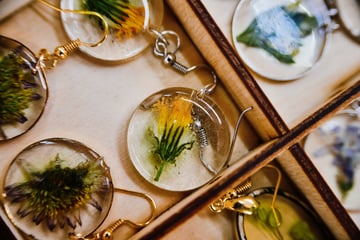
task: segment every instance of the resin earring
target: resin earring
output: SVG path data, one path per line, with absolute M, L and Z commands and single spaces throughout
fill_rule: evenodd
M 100 14 L 94 12 L 82 11 L 75 11 L 76 14 L 96 16 L 104 23 L 104 28 L 100 40 L 93 43 L 84 42 L 77 38 L 64 45 L 56 47 L 54 52 L 50 53 L 45 49 L 40 50 L 37 57 L 31 50 L 21 43 L 13 39 L 0 35 L 0 77 L 1 81 L 0 88 L 0 142 L 14 138 L 25 133 L 36 123 L 43 113 L 48 97 L 48 91 L 45 71 L 55 67 L 58 61 L 66 59 L 70 53 L 81 47 L 91 48 L 99 46 L 105 40 L 108 31 L 107 23 Z M 63 10 L 55 8 L 59 11 Z
M 328 239 L 328 233 L 319 219 L 307 205 L 292 195 L 280 189 L 281 173 L 277 167 L 270 165 L 264 167 L 275 170 L 278 176 L 275 187 L 271 187 L 261 188 L 253 190 L 251 180 L 247 179 L 244 183 L 226 193 L 226 194 L 213 202 L 209 207 L 212 212 L 219 213 L 226 209 L 236 213 L 235 226 L 235 231 L 237 238 L 242 240 L 249 239 L 324 239 Z
M 308 153 L 316 167 L 327 182 L 339 200 L 343 203 L 345 208 L 351 213 L 359 213 L 360 209 L 360 204 L 358 200 L 358 193 L 359 189 L 358 184 L 360 181 L 360 109 L 360 100 L 358 99 L 348 106 L 307 136 L 304 145 L 305 151 Z
M 280 225 L 278 225 L 270 207 L 274 193 L 274 188 L 260 188 L 252 191 L 249 195 L 256 199 L 259 203 L 261 207 L 254 213 L 252 215 L 244 214 L 237 214 L 235 222 L 237 238 L 242 240 L 249 239 L 265 239 L 263 238 L 272 239 L 331 239 L 330 234 L 324 225 L 309 206 L 296 197 L 279 189 L 276 201 L 276 213 L 278 214 Z
M 322 55 L 327 44 L 330 33 L 335 26 L 331 21 L 330 16 L 337 13 L 328 9 L 323 1 L 278 0 L 274 1 L 258 0 L 259 1 L 245 0 L 241 0 L 238 5 L 233 16 L 232 25 L 232 38 L 235 48 L 246 65 L 252 70 L 259 75 L 270 79 L 283 81 L 288 80 L 294 80 L 303 76 L 309 72 L 316 64 Z
M 215 89 L 217 80 L 216 76 L 210 68 L 206 67 L 210 71 L 214 82 L 199 90 L 178 87 L 165 89 L 153 94 L 140 103 L 134 112 L 129 123 L 127 137 L 128 150 L 132 163 L 140 174 L 149 182 L 160 188 L 172 191 L 183 191 L 192 190 L 201 186 L 209 181 L 222 170 L 227 163 L 232 150 L 234 139 L 230 142 L 230 131 L 224 115 L 219 107 L 209 96 Z M 188 68 L 180 64 L 176 60 L 175 53 L 180 44 L 178 40 L 174 51 L 168 51 L 166 38 L 168 34 L 178 36 L 173 32 L 159 33 L 154 50 L 156 55 L 163 57 L 164 62 L 184 74 L 200 68 L 196 66 Z M 245 113 L 253 108 L 249 107 L 241 113 L 235 132 L 235 137 L 240 122 Z
M 33 53 L 21 43 L 6 37 L 0 35 L 0 77 L 1 81 L 0 88 L 0 141 L 11 139 L 24 133 L 32 127 L 41 116 L 47 100 L 48 92 L 46 80 L 44 72 L 41 68 L 34 71 L 37 59 Z
M 145 194 L 122 189 L 114 188 L 109 169 L 102 157 L 91 149 L 79 142 L 73 140 L 60 138 L 51 138 L 34 143 L 27 147 L 16 156 L 10 165 L 6 173 L 3 185 L 2 202 L 5 212 L 14 225 L 27 236 L 31 236 L 36 239 L 99 239 L 111 239 L 113 232 L 123 224 L 127 224 L 135 228 L 139 228 L 149 224 L 154 217 L 156 206 L 151 197 Z M 142 198 L 150 205 L 151 211 L 150 217 L 143 224 L 124 219 L 120 219 L 101 232 L 95 232 L 105 219 L 110 211 L 114 192 L 127 194 Z
M 150 26 L 159 26 L 162 21 L 163 15 L 163 1 L 133 0 L 100 1 L 94 0 L 67 0 L 60 3 L 62 9 L 73 9 L 90 11 L 94 11 L 104 16 L 109 26 L 109 36 L 99 48 L 94 49 L 84 48 L 79 48 L 85 53 L 95 58 L 108 61 L 123 61 L 131 59 L 139 54 L 151 44 L 153 39 L 149 32 Z M 63 11 L 61 18 L 66 32 L 70 39 L 80 35 L 82 39 L 87 39 L 87 41 L 91 41 L 101 33 L 103 28 L 103 24 L 92 17 L 75 14 L 66 14 Z
M 158 187 L 169 190 L 178 191 L 191 190 L 200 186 L 212 179 L 223 166 L 229 151 L 230 131 L 223 114 L 213 100 L 207 96 L 199 97 L 196 90 L 185 88 L 169 88 L 156 93 L 150 96 L 139 105 L 130 119 L 127 136 L 128 148 L 131 161 L 140 174 L 147 180 Z

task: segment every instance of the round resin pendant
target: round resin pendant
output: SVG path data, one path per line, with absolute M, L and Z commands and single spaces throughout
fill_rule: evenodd
M 331 20 L 329 16 L 328 10 L 324 2 L 319 0 L 313 1 L 279 0 L 272 1 L 264 0 L 241 0 L 235 11 L 232 22 L 232 35 L 233 43 L 241 58 L 250 69 L 261 76 L 274 80 L 293 80 L 303 76 L 311 70 L 320 58 L 324 51 L 330 31 L 326 28 L 330 25 Z
M 238 240 L 253 239 L 329 239 L 330 237 L 329 233 L 326 229 L 325 226 L 309 207 L 303 202 L 291 195 L 283 191 L 279 191 L 275 202 L 275 209 L 276 215 L 281 225 L 276 226 L 275 214 L 271 207 L 274 192 L 274 188 L 263 188 L 252 191 L 249 195 L 255 198 L 255 200 L 259 202 L 259 207 L 251 215 L 237 214 L 236 219 L 236 235 Z
M 169 88 L 156 93 L 148 97 L 137 107 L 130 120 L 127 137 L 128 149 L 131 160 L 138 172 L 149 182 L 160 188 L 172 191 L 185 191 L 197 188 L 208 182 L 223 168 L 228 156 L 230 147 L 230 131 L 224 116 L 218 106 L 207 96 L 199 96 L 196 90 L 185 88 Z
M 102 158 L 96 153 L 81 143 L 68 139 L 52 138 L 37 142 L 27 147 L 16 156 L 8 168 L 4 179 L 3 194 L 5 211 L 12 223 L 27 236 L 31 236 L 35 239 L 68 239 L 69 234 L 80 234 L 84 237 L 96 230 L 104 220 L 110 209 L 113 197 L 113 186 L 109 170 Z
M 81 46 L 80 49 L 87 54 L 98 59 L 112 61 L 120 61 L 129 60 L 140 53 L 149 46 L 152 40 L 148 32 L 149 26 L 153 25 L 157 26 L 161 24 L 163 16 L 163 1 L 131 0 L 108 1 L 86 0 L 63 0 L 61 3 L 61 9 L 84 10 L 97 12 L 105 17 L 109 27 L 109 34 L 103 43 L 96 48 L 92 48 Z M 67 34 L 70 39 L 80 38 L 84 42 L 96 42 L 103 34 L 104 30 L 99 19 L 86 15 L 75 13 L 62 12 L 61 15 L 63 25 Z
M 310 134 L 305 140 L 304 148 L 321 174 L 327 182 L 332 190 L 347 210 L 351 213 L 359 213 L 360 207 L 359 197 L 360 185 L 360 119 L 354 115 L 350 114 L 346 113 L 336 115 Z
M 47 85 L 45 75 L 40 68 L 35 70 L 37 60 L 34 54 L 24 45 L 17 41 L 0 35 L 0 142 L 14 138 L 27 132 L 38 120 L 42 114 L 48 97 Z

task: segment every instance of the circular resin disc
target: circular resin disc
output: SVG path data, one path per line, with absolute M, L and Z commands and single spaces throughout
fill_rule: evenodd
M 344 205 L 345 208 L 350 211 L 359 212 L 360 208 L 359 194 L 360 188 L 360 120 L 356 117 L 352 117 L 347 114 L 338 114 L 326 122 L 317 129 L 308 135 L 305 141 L 305 151 L 308 153 L 317 169 L 327 182 L 332 190 L 338 198 Z M 338 178 L 344 173 L 341 169 L 345 169 L 345 174 L 348 178 L 349 182 L 352 182 L 352 186 L 346 190 L 342 189 L 340 183 L 345 181 L 338 181 Z M 337 158 L 340 152 L 342 157 Z M 346 160 L 347 155 L 351 161 Z
M 323 53 L 328 35 L 323 26 L 329 23 L 330 19 L 327 15 L 327 9 L 322 0 L 310 0 L 301 1 L 296 11 L 309 17 L 314 17 L 317 23 L 309 34 L 304 35 L 297 22 L 300 17 L 291 17 L 284 9 L 290 5 L 295 3 L 297 0 L 277 0 L 273 1 L 263 0 L 241 0 L 238 5 L 233 16 L 232 25 L 232 38 L 234 46 L 241 58 L 248 67 L 259 75 L 269 79 L 282 81 L 289 80 L 293 80 L 303 76 L 311 70 L 318 61 Z M 282 54 L 281 60 L 277 59 L 278 54 L 271 54 L 273 49 Z M 292 63 L 288 62 L 283 55 L 291 55 Z M 254 21 L 255 17 L 257 19 L 255 28 Z
M 40 70 L 36 71 L 36 74 L 32 73 L 32 70 L 35 66 L 37 60 L 35 56 L 29 49 L 19 42 L 17 41 L 0 35 L 0 59 L 1 65 L 0 74 L 0 78 L 12 67 L 14 67 L 14 61 L 7 60 L 11 56 L 16 56 L 20 62 L 17 66 L 18 70 L 13 71 L 12 75 L 20 76 L 11 80 L 12 84 L 6 84 L 5 78 L 1 79 L 0 92 L 0 120 L 0 142 L 14 138 L 25 133 L 34 126 L 42 114 L 45 107 L 48 96 L 47 84 L 44 73 Z M 22 101 L 22 105 L 18 99 L 23 99 L 27 98 L 27 104 Z M 18 106 L 16 111 L 14 110 L 14 106 Z M 12 61 L 12 66 L 8 66 L 7 64 L 11 64 Z
M 109 170 L 102 158 L 96 153 L 84 145 L 73 140 L 56 138 L 51 138 L 37 142 L 27 147 L 16 156 L 9 167 L 4 180 L 4 208 L 9 218 L 23 233 L 36 239 L 67 239 L 70 233 L 86 236 L 96 230 L 105 219 L 110 209 L 113 196 L 113 186 Z M 40 190 L 44 191 L 53 192 L 50 199 L 60 199 L 60 203 L 66 207 L 60 207 L 55 209 L 56 220 L 51 222 L 53 227 L 49 227 L 49 218 L 41 217 L 40 212 L 45 212 L 47 208 L 55 205 L 54 201 L 48 200 L 44 197 L 30 197 L 39 195 Z M 90 198 L 80 194 L 78 189 L 82 189 L 82 192 L 90 193 Z M 77 200 L 70 198 L 71 194 L 77 195 Z M 31 199 L 36 199 L 37 203 L 30 205 Z M 74 207 L 75 203 L 81 207 Z M 83 199 L 80 205 L 79 198 Z M 54 204 L 45 204 L 50 201 Z M 65 194 L 56 194 L 61 192 Z
M 329 234 L 324 225 L 309 207 L 304 203 L 295 197 L 283 191 L 279 191 L 275 203 L 275 208 L 280 211 L 281 224 L 277 231 L 274 230 L 266 225 L 255 217 L 255 213 L 249 215 L 237 214 L 236 219 L 236 235 L 239 240 L 252 239 L 294 239 L 290 232 L 297 230 L 302 233 L 306 232 L 308 235 L 309 231 L 315 238 L 313 239 L 329 239 Z M 274 192 L 274 188 L 263 188 L 261 189 L 257 189 L 253 191 L 248 195 L 252 196 L 259 202 L 260 206 L 265 208 L 269 211 L 271 211 L 271 204 Z M 282 238 L 280 238 L 278 234 L 281 234 Z M 308 239 L 306 238 L 297 238 L 300 239 Z M 304 227 L 305 224 L 309 227 Z
M 223 168 L 228 156 L 230 145 L 230 131 L 223 114 L 214 102 L 208 97 L 198 97 L 195 90 L 184 88 L 170 88 L 156 93 L 144 100 L 137 108 L 130 119 L 127 137 L 128 149 L 131 160 L 136 169 L 147 181 L 160 188 L 172 191 L 185 191 L 197 188 L 208 182 Z M 158 179 L 156 179 L 163 162 L 166 162 Z M 167 162 L 171 157 L 175 155 L 175 161 Z
M 152 39 L 147 32 L 150 26 L 160 26 L 163 16 L 163 1 L 131 0 L 128 2 L 135 8 L 143 8 L 143 28 L 140 32 L 129 37 L 123 36 L 119 38 L 117 34 L 118 31 L 109 25 L 109 33 L 106 39 L 100 46 L 94 47 L 89 47 L 81 46 L 80 49 L 87 54 L 97 59 L 111 61 L 123 61 L 131 59 L 139 54 L 152 43 Z M 98 19 L 91 18 L 87 15 L 83 15 L 79 14 L 62 12 L 61 15 L 63 25 L 67 34 L 70 39 L 79 39 L 83 42 L 90 43 L 96 43 L 102 38 L 103 32 L 99 23 Z M 61 8 L 64 9 L 78 10 L 83 9 L 82 4 L 83 1 L 77 0 L 61 0 Z

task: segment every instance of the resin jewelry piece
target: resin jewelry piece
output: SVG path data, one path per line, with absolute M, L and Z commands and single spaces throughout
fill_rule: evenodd
M 83 42 L 78 39 L 73 40 L 68 43 L 57 47 L 52 54 L 46 49 L 40 49 L 38 56 L 35 56 L 33 52 L 21 43 L 13 39 L 0 35 L 0 142 L 14 138 L 27 132 L 30 128 L 34 126 L 43 113 L 48 97 L 48 91 L 45 72 L 46 69 L 54 68 L 60 60 L 66 59 L 70 53 L 82 46 L 90 48 L 96 47 L 105 40 L 108 31 L 107 24 L 101 15 L 94 12 L 76 11 L 76 14 L 89 15 L 97 17 L 104 22 L 104 28 L 103 33 L 100 39 L 94 43 Z M 61 11 L 61 9 L 55 9 Z
M 230 132 L 224 115 L 221 110 L 209 96 L 215 89 L 217 82 L 217 77 L 213 70 L 206 65 L 196 65 L 188 68 L 176 61 L 176 53 L 180 46 L 180 38 L 175 32 L 166 30 L 161 32 L 151 29 L 156 38 L 154 48 L 154 54 L 162 59 L 164 64 L 173 68 L 184 75 L 201 68 L 208 70 L 214 81 L 199 90 L 184 88 L 168 88 L 153 94 L 144 100 L 136 109 L 129 122 L 127 138 L 129 154 L 132 162 L 137 170 L 146 180 L 160 188 L 173 191 L 183 191 L 192 190 L 201 186 L 211 180 L 228 162 L 231 155 L 234 139 L 230 142 Z M 253 108 L 251 107 L 242 112 L 238 120 L 234 135 L 236 135 L 241 120 L 245 113 Z
M 70 232 L 91 233 L 103 222 L 109 211 L 113 196 L 113 186 L 108 167 L 99 155 L 80 143 L 65 139 L 47 139 L 30 145 L 15 157 L 8 169 L 4 181 L 3 195 L 4 203 L 4 208 L 10 220 L 22 231 L 29 236 L 33 236 L 37 239 L 65 239 Z
M 21 43 L 9 38 L 0 35 L 0 142 L 6 140 L 11 139 L 24 133 L 30 129 L 37 121 L 40 117 L 42 113 L 46 103 L 48 95 L 47 85 L 45 75 L 42 68 L 35 70 L 37 59 L 31 51 Z
M 324 239 L 328 239 L 328 234 L 323 225 L 315 215 L 312 210 L 302 202 L 289 194 L 280 190 L 281 176 L 280 170 L 276 167 L 268 164 L 265 168 L 270 168 L 276 171 L 278 176 L 275 188 L 263 188 L 251 190 L 252 186 L 250 178 L 237 187 L 231 190 L 215 201 L 209 207 L 212 212 L 219 213 L 226 209 L 236 213 L 236 219 L 235 223 L 237 239 L 245 240 L 246 239 Z
M 122 189 L 114 189 L 109 169 L 101 156 L 86 146 L 74 140 L 58 138 L 52 138 L 37 142 L 27 147 L 16 156 L 9 167 L 4 179 L 2 198 L 2 203 L 6 213 L 14 225 L 27 236 L 31 236 L 36 239 L 111 239 L 112 233 L 123 224 L 127 224 L 132 227 L 139 228 L 145 226 L 154 218 L 155 204 L 151 198 L 145 194 Z M 152 214 L 145 223 L 137 223 L 124 219 L 120 219 L 100 233 L 93 233 L 102 223 L 107 216 L 111 206 L 114 192 L 118 192 L 132 195 L 143 198 L 150 204 Z
M 264 77 L 275 80 L 294 80 L 304 75 L 311 70 L 320 58 L 325 48 L 331 27 L 330 13 L 326 6 L 322 1 L 294 0 L 277 0 L 273 1 L 261 0 L 243 0 L 239 2 L 234 15 L 232 23 L 232 35 L 233 43 L 240 56 L 244 62 L 251 70 Z
M 152 43 L 153 38 L 149 33 L 150 26 L 160 26 L 163 16 L 163 1 L 131 0 L 105 0 L 101 1 L 93 0 L 63 0 L 61 3 L 61 9 L 72 9 L 92 11 L 97 12 L 105 17 L 109 26 L 110 31 L 108 37 L 100 47 L 93 49 L 80 47 L 81 50 L 87 54 L 98 59 L 110 61 L 121 61 L 128 60 L 139 54 Z M 92 17 L 76 14 L 68 14 L 62 13 L 61 16 L 65 30 L 70 39 L 81 36 L 82 39 L 87 39 L 87 41 L 92 41 L 97 38 L 103 32 L 103 24 Z
M 349 212 L 360 212 L 360 203 L 358 197 L 360 178 L 360 109 L 358 100 L 326 122 L 308 136 L 305 141 L 305 149 L 313 161 L 315 165 L 335 194 Z
M 224 115 L 212 100 L 207 96 L 199 96 L 196 90 L 185 88 L 169 88 L 156 93 L 148 97 L 137 107 L 130 120 L 127 138 L 129 154 L 132 162 L 140 174 L 151 183 L 166 190 L 181 191 L 191 190 L 200 186 L 211 180 L 218 171 L 222 169 L 229 153 L 230 144 L 230 133 Z
M 237 214 L 235 223 L 237 239 L 241 240 L 250 239 L 293 239 L 297 240 L 304 239 L 331 239 L 331 236 L 324 225 L 316 215 L 312 209 L 303 202 L 288 193 L 279 190 L 276 200 L 276 211 L 280 219 L 280 226 L 277 226 L 274 216 L 272 213 L 271 206 L 273 198 L 274 190 L 273 188 L 264 188 L 254 190 L 247 195 L 253 197 L 259 204 L 259 209 L 251 215 L 247 214 Z

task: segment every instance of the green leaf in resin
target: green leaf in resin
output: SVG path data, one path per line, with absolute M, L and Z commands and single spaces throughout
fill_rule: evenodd
M 190 134 L 191 136 L 191 131 L 190 126 L 193 120 L 191 115 L 192 103 L 181 97 L 177 96 L 171 98 L 162 98 L 152 106 L 152 110 L 157 116 L 158 122 L 158 126 L 152 134 L 156 142 L 156 146 L 153 153 L 160 160 L 160 166 L 158 169 L 154 180 L 159 181 L 161 175 L 166 165 L 170 163 L 175 164 L 177 157 L 185 150 L 191 150 L 194 142 L 193 140 L 188 141 L 184 140 L 184 136 Z
M 308 224 L 304 221 L 299 221 L 293 225 L 290 230 L 290 236 L 295 240 L 316 240 L 316 238 L 312 232 Z

